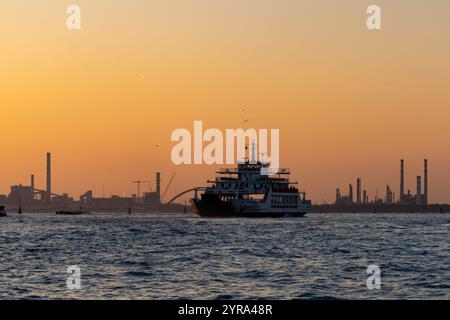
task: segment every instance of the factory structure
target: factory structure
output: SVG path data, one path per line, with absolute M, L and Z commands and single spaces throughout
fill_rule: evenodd
M 362 189 L 361 179 L 358 177 L 356 181 L 356 197 L 354 197 L 354 192 L 353 185 L 349 184 L 347 195 L 342 195 L 339 188 L 336 189 L 336 199 L 334 205 L 349 206 L 363 206 L 372 204 L 376 204 L 392 206 L 392 205 L 409 206 L 428 206 L 428 160 L 424 159 L 423 180 L 421 176 L 416 176 L 416 189 L 414 195 L 409 188 L 405 193 L 405 163 L 402 158 L 400 161 L 400 185 L 398 197 L 389 185 L 386 186 L 384 196 L 379 198 L 378 191 L 373 199 L 369 199 L 367 191 Z
M 0 204 L 5 204 L 10 208 L 17 208 L 22 207 L 31 211 L 39 211 L 46 212 L 56 210 L 67 210 L 83 208 L 83 210 L 87 210 L 95 212 L 157 212 L 182 212 L 185 206 L 178 204 L 163 204 L 162 200 L 170 185 L 174 177 L 173 175 L 166 187 L 163 196 L 161 196 L 161 175 L 158 171 L 155 176 L 155 191 L 152 191 L 150 180 L 142 181 L 132 181 L 138 185 L 138 193 L 128 197 L 116 195 L 112 195 L 109 197 L 95 197 L 92 190 L 87 191 L 76 200 L 66 193 L 60 194 L 52 192 L 52 162 L 51 153 L 47 153 L 46 158 L 46 180 L 45 189 L 38 188 L 35 184 L 35 175 L 30 175 L 30 185 L 24 185 L 20 184 L 11 186 L 9 195 L 0 195 Z M 140 183 L 147 183 L 150 191 L 141 193 L 140 188 Z
M 74 199 L 70 197 L 66 193 L 62 194 L 56 194 L 52 192 L 51 169 L 51 153 L 47 153 L 46 158 L 47 161 L 46 166 L 46 189 L 40 189 L 35 186 L 35 177 L 32 173 L 30 177 L 30 185 L 25 185 L 19 184 L 10 187 L 10 191 L 9 195 L 0 195 L 0 203 L 4 203 L 10 206 L 18 206 L 20 205 L 30 207 L 39 207 L 62 206 L 67 206 L 73 203 Z

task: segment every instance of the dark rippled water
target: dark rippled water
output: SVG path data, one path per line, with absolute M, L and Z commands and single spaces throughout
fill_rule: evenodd
M 13 298 L 148 299 L 247 299 L 262 298 L 285 299 L 333 298 L 394 299 L 450 299 L 450 216 L 435 214 L 425 215 L 313 214 L 297 219 L 216 219 L 212 220 L 181 216 L 133 216 L 91 215 L 72 217 L 33 214 L 20 216 L 12 215 L 0 219 L 0 298 Z M 66 285 L 66 267 L 77 264 L 81 269 L 81 290 L 69 290 Z M 381 290 L 367 290 L 367 265 L 376 264 L 381 268 Z

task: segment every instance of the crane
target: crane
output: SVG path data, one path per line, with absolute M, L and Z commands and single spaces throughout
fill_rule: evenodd
M 168 183 L 162 196 L 161 201 L 161 203 L 164 198 L 173 180 L 175 176 L 175 174 L 174 172 L 170 179 Z
M 151 181 L 147 180 L 137 180 L 132 182 L 135 184 L 137 184 L 137 190 L 138 188 L 137 197 L 137 201 L 139 201 L 140 197 L 140 187 L 141 183 L 151 183 Z

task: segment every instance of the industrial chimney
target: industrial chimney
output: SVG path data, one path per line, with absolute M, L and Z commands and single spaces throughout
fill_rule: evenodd
M 338 187 L 336 190 L 336 199 L 335 203 L 338 204 L 341 197 L 340 189 Z
M 401 159 L 401 164 L 400 181 L 400 200 L 401 202 L 404 198 L 404 161 L 405 160 Z
M 417 176 L 417 182 L 416 199 L 416 203 L 417 205 L 421 205 L 422 203 L 421 199 L 422 201 L 421 184 L 421 176 Z
M 158 200 L 160 201 L 161 195 L 161 185 L 160 172 L 156 172 L 156 192 L 158 196 Z
M 359 178 L 357 178 L 357 204 L 360 205 L 361 205 L 361 179 Z
M 426 159 L 424 159 L 424 200 L 424 205 L 428 205 L 428 160 Z
M 51 188 L 51 153 L 47 153 L 47 176 L 46 195 L 46 200 L 47 204 L 50 204 L 51 202 L 51 197 L 52 193 Z
M 35 186 L 35 181 L 33 173 L 31 176 L 31 181 L 30 185 L 32 188 L 34 192 Z
M 353 204 L 353 198 L 354 200 L 353 195 L 353 188 L 352 184 L 349 184 L 349 200 L 350 204 Z

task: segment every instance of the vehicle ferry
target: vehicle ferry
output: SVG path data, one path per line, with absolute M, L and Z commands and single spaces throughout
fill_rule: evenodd
M 278 169 L 275 174 L 269 175 L 270 163 L 265 163 L 254 161 L 248 161 L 247 159 L 243 162 L 238 164 L 237 168 L 223 169 L 217 171 L 217 177 L 212 181 L 208 181 L 209 185 L 199 198 L 197 192 L 191 202 L 197 214 L 203 217 L 297 217 L 304 216 L 310 209 L 311 205 L 311 201 L 306 199 L 306 193 L 297 188 L 298 183 L 289 181 L 290 169 Z

